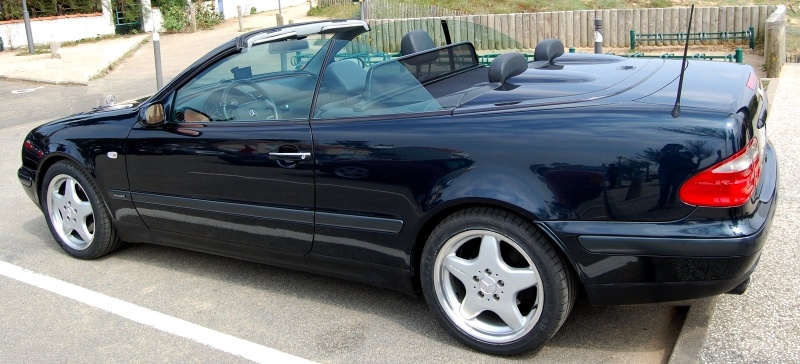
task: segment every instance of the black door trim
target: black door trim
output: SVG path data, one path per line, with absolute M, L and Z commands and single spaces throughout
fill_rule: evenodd
M 390 233 L 399 233 L 403 226 L 403 220 L 381 218 L 340 214 L 321 212 L 316 212 L 316 224 L 341 228 L 345 228 Z
M 130 195 L 134 203 L 144 203 L 165 206 L 227 214 L 247 216 L 305 224 L 313 224 L 314 220 L 314 213 L 311 211 L 273 207 L 251 205 L 247 204 L 203 200 L 135 192 L 131 192 Z

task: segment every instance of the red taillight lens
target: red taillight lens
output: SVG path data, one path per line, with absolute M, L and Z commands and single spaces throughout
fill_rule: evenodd
M 687 204 L 708 207 L 734 207 L 743 205 L 748 201 L 758 182 L 761 172 L 761 164 L 758 139 L 752 138 L 746 147 L 727 159 L 722 161 L 687 180 L 680 189 L 679 194 L 680 199 Z

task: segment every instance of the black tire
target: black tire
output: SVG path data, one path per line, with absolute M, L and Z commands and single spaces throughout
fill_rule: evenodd
M 41 195 L 42 210 L 52 235 L 64 251 L 77 258 L 84 259 L 94 259 L 110 253 L 120 247 L 122 243 L 118 236 L 106 207 L 95 184 L 86 172 L 74 162 L 67 160 L 63 160 L 56 163 L 47 170 L 41 188 Z
M 518 216 L 502 210 L 490 208 L 470 208 L 458 212 L 446 218 L 432 232 L 424 248 L 421 260 L 421 284 L 425 298 L 432 312 L 448 331 L 464 344 L 480 351 L 497 355 L 515 355 L 538 348 L 554 336 L 566 319 L 572 307 L 577 288 L 572 273 L 548 239 L 529 222 Z

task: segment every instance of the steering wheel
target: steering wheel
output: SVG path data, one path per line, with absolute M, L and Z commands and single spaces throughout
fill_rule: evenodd
M 272 119 L 280 119 L 279 109 L 269 96 L 262 86 L 255 82 L 243 80 L 233 81 L 224 88 L 221 100 L 221 107 L 224 120 L 263 120 L 270 119 L 266 116 L 271 116 Z M 248 95 L 252 100 L 241 104 L 235 103 L 231 106 L 228 98 L 234 88 L 240 93 L 244 95 Z M 241 86 L 246 86 L 255 90 L 259 95 L 255 95 L 241 90 Z M 239 110 L 245 110 L 245 115 L 240 115 Z

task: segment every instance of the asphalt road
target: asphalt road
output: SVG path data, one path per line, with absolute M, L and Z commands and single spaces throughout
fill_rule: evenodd
M 227 335 L 313 361 L 329 363 L 484 362 L 523 361 L 533 363 L 666 363 L 685 317 L 686 308 L 659 306 L 592 307 L 582 298 L 561 330 L 542 350 L 517 358 L 495 358 L 464 348 L 444 331 L 429 313 L 423 299 L 355 283 L 199 253 L 152 245 L 132 244 L 107 257 L 93 261 L 80 261 L 64 254 L 51 237 L 42 214 L 24 194 L 15 175 L 20 163 L 20 147 L 25 134 L 39 122 L 98 106 L 108 92 L 115 92 L 118 101 L 154 92 L 154 83 L 137 68 L 146 67 L 134 57 L 108 76 L 87 86 L 46 85 L 0 80 L 0 93 L 3 103 L 0 114 L 0 262 L 22 268 Z M 7 363 L 94 362 L 234 362 L 246 360 L 226 352 L 46 290 L 0 274 L 0 358 Z

